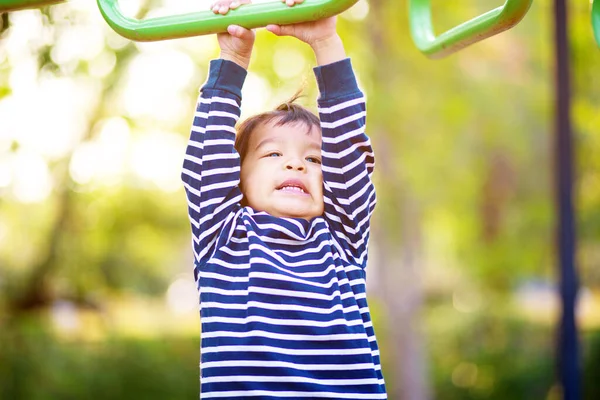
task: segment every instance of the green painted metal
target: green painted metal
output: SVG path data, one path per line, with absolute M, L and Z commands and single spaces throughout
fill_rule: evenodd
M 600 48 L 600 0 L 596 0 L 593 2 L 592 11 L 592 25 L 594 33 L 595 38 L 598 45 Z
M 511 28 L 523 18 L 529 9 L 533 0 L 506 0 L 504 5 L 485 13 L 447 31 L 436 37 L 432 25 L 430 0 L 409 0 L 409 9 L 410 29 L 413 40 L 419 50 L 431 58 L 440 58 L 446 56 L 477 42 Z
M 288 24 L 319 19 L 338 14 L 355 4 L 359 0 L 306 0 L 300 4 L 290 7 L 279 1 L 264 3 L 243 5 L 237 9 L 229 11 L 227 15 L 215 14 L 210 10 L 177 15 L 139 20 L 127 17 L 122 14 L 118 6 L 117 0 L 96 0 L 101 12 L 108 24 L 120 35 L 133 41 L 156 41 L 224 32 L 228 25 L 234 24 L 243 26 L 247 28 L 255 28 L 265 26 L 269 24 Z
M 63 2 L 65 0 L 0 0 L 0 13 L 19 10 L 26 9 L 35 8 L 39 8 L 45 6 Z

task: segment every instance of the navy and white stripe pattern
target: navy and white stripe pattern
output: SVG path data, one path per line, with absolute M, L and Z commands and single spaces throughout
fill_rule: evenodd
M 211 62 L 209 77 L 201 91 L 183 166 L 182 178 L 187 193 L 195 259 L 194 272 L 200 297 L 201 339 L 201 398 L 250 399 L 387 399 L 380 363 L 380 356 L 366 299 L 365 272 L 370 219 L 375 203 L 375 192 L 371 181 L 374 159 L 369 140 L 365 133 L 365 103 L 363 94 L 359 92 L 349 59 L 315 69 L 320 91 L 319 108 L 323 139 L 322 153 L 325 205 L 325 214 L 310 221 L 291 218 L 279 218 L 240 205 L 242 195 L 239 188 L 240 160 L 234 148 L 235 126 L 240 114 L 241 90 L 246 74 L 244 69 L 229 61 L 215 60 Z

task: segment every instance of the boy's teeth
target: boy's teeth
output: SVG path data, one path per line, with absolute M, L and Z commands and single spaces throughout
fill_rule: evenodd
M 297 192 L 304 193 L 304 191 L 302 188 L 295 186 L 285 186 L 280 189 L 280 190 L 293 191 Z

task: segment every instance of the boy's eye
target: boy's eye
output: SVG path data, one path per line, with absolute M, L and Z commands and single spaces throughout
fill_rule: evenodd
M 281 156 L 281 154 L 277 152 L 271 152 L 267 154 L 266 157 L 277 157 Z
M 309 157 L 311 156 L 307 157 L 306 156 L 306 161 L 310 162 L 311 163 L 321 164 L 321 160 L 319 158 L 315 157 Z

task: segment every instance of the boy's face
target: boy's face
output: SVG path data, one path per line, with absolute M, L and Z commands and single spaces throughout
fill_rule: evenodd
M 276 217 L 289 217 L 309 219 L 322 215 L 324 208 L 321 163 L 321 133 L 318 127 L 313 126 L 307 135 L 307 126 L 302 123 L 275 126 L 272 122 L 257 127 L 250 138 L 247 153 L 241 166 L 241 189 L 248 205 L 258 211 L 264 211 Z

